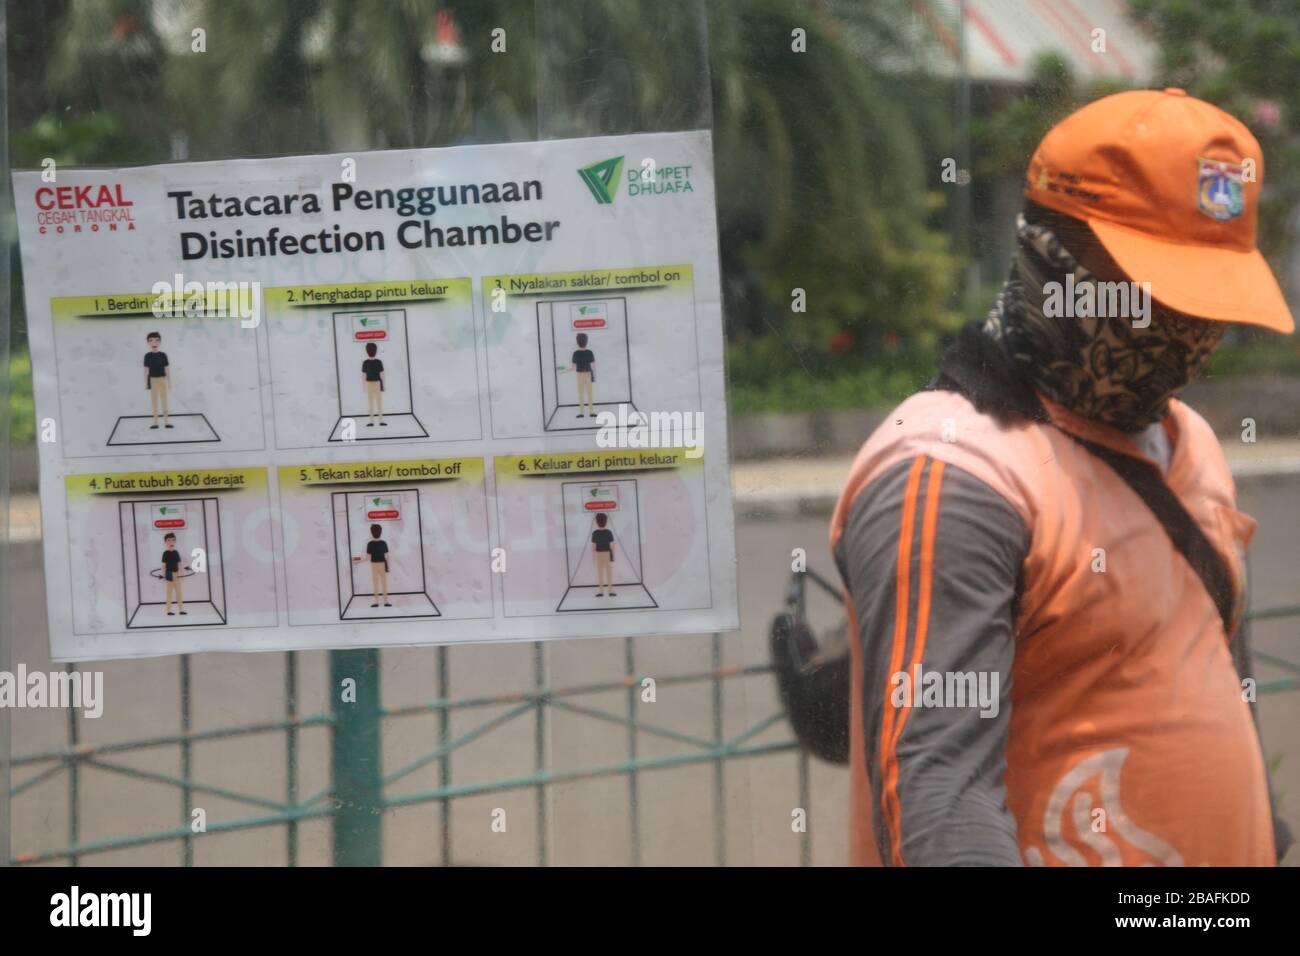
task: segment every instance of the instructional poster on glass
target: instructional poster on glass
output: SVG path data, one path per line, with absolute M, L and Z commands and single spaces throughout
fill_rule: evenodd
M 717 236 L 709 133 L 687 132 L 502 145 L 181 164 L 114 170 L 47 169 L 14 173 L 40 451 L 40 487 L 51 650 L 57 660 L 84 660 L 208 651 L 354 647 L 718 631 L 737 627 L 734 528 L 729 479 Z

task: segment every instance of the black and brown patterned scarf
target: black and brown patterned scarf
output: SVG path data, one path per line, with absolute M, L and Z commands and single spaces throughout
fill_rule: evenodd
M 1150 298 L 1147 316 L 1135 319 L 1131 309 L 1126 315 L 1079 314 L 1080 310 L 1056 308 L 1065 300 L 1066 276 L 1073 274 L 1073 289 L 1090 282 L 1127 281 L 1083 223 L 1041 216 L 1031 223 L 1021 214 L 1017 219 L 1017 251 L 1009 277 L 983 325 L 983 333 L 999 344 L 1019 374 L 1047 397 L 1081 415 L 1133 433 L 1165 417 L 1170 399 L 1196 376 L 1222 339 L 1223 323 L 1193 318 L 1166 308 Z M 1079 247 L 1088 249 L 1088 259 L 1105 279 L 1080 263 L 1057 236 L 1058 230 Z M 1094 302 L 1103 302 L 1101 289 L 1094 289 Z

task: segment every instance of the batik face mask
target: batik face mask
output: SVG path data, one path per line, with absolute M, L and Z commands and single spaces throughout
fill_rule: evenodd
M 1045 396 L 1082 416 L 1131 432 L 1163 419 L 1170 399 L 1198 374 L 1223 337 L 1223 324 L 1194 318 L 1164 308 L 1146 296 L 1142 313 L 1137 315 L 1137 302 L 1122 315 L 1111 314 L 1098 304 L 1116 300 L 1102 292 L 1097 276 L 1081 265 L 1046 226 L 1027 223 L 1022 215 L 1017 222 L 1018 250 L 1011 274 L 985 324 L 985 331 L 1001 342 L 1020 372 Z M 1063 290 L 1093 292 L 1062 297 Z

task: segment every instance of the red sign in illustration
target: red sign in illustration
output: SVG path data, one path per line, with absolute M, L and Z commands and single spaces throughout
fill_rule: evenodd
M 606 304 L 602 302 L 583 304 L 571 306 L 571 327 L 575 330 L 595 330 L 607 328 L 607 313 Z
M 185 511 L 183 506 L 177 504 L 156 505 L 152 509 L 153 528 L 160 530 L 178 530 L 186 527 Z
M 388 520 L 399 520 L 401 516 L 401 496 L 375 496 L 366 499 L 366 517 L 367 521 Z

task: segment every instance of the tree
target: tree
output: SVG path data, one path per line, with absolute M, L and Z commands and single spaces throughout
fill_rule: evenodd
M 151 154 L 133 161 L 419 146 L 713 126 L 723 268 L 731 337 L 741 342 L 776 332 L 790 348 L 824 354 L 833 335 L 868 348 L 886 331 L 930 342 L 957 319 L 947 303 L 957 267 L 935 215 L 937 160 L 926 154 L 924 124 L 936 127 L 934 91 L 908 72 L 904 41 L 893 25 L 907 14 L 906 0 L 879 0 L 869 5 L 753 0 L 708 5 L 692 0 L 573 0 L 527 3 L 510 0 L 298 0 L 268 4 L 254 0 L 192 0 L 179 6 L 140 0 L 72 0 L 57 27 L 59 41 L 50 79 L 69 110 L 55 115 L 58 129 L 77 117 L 107 112 L 125 136 Z M 84 163 L 121 162 L 120 138 L 103 138 L 104 154 L 78 154 Z M 807 290 L 808 313 L 791 314 L 791 289 Z M 205 53 L 191 51 L 190 28 L 204 29 Z M 505 52 L 491 48 L 497 30 L 504 30 Z M 795 30 L 804 30 L 806 53 L 795 49 Z

